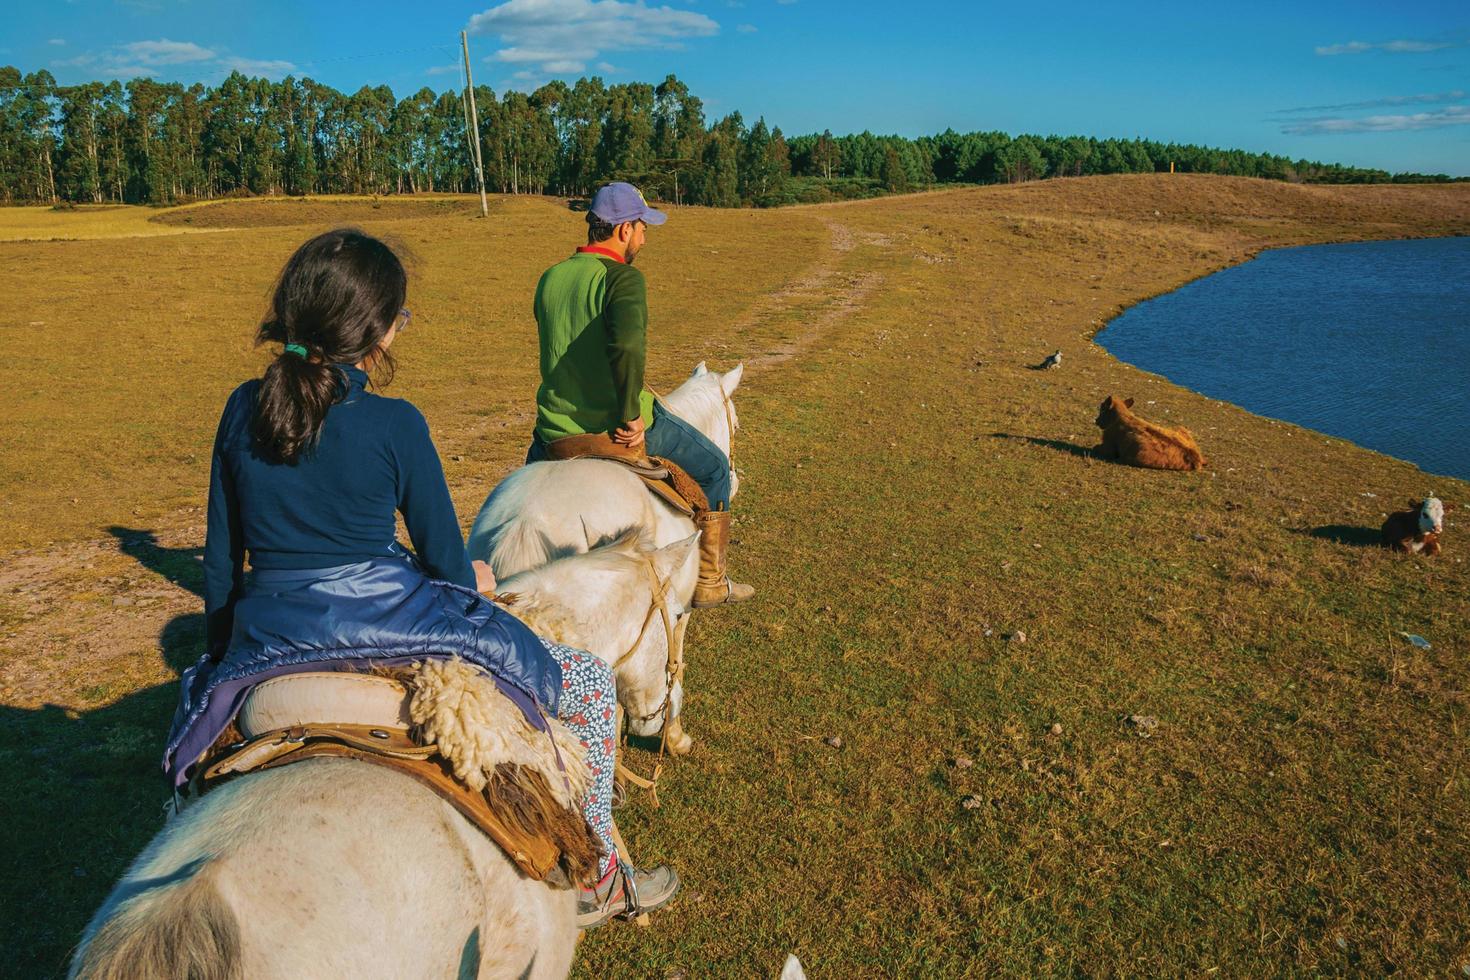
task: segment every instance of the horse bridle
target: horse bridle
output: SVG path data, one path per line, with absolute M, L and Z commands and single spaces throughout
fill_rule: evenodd
M 733 449 L 735 434 L 735 423 L 732 398 L 724 390 L 721 384 L 720 389 L 727 424 L 728 442 L 727 459 L 733 468 Z
M 684 668 L 682 650 L 676 645 L 676 632 L 669 614 L 666 601 L 672 577 L 660 579 L 651 556 L 643 556 L 652 586 L 650 607 L 637 637 L 629 649 L 611 664 L 614 671 L 631 657 L 640 647 L 652 622 L 655 611 L 659 613 L 664 625 L 667 652 L 665 694 L 659 706 L 643 716 L 635 716 L 635 720 L 644 722 L 662 714 L 659 751 L 652 777 L 643 777 L 631 771 L 624 762 L 620 753 L 615 768 L 616 774 L 631 783 L 650 792 L 653 806 L 658 807 L 657 786 L 667 748 L 672 696 L 675 685 L 681 681 Z

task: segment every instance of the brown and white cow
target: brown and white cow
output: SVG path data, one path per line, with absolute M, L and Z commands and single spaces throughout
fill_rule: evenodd
M 1095 422 L 1102 431 L 1102 441 L 1094 452 L 1103 459 L 1113 459 L 1139 467 L 1176 470 L 1200 470 L 1207 462 L 1190 432 L 1183 427 L 1167 428 L 1145 420 L 1129 411 L 1134 403 L 1132 398 L 1123 400 L 1112 394 L 1102 404 Z
M 1421 501 L 1410 500 L 1408 510 L 1389 514 L 1381 529 L 1383 545 L 1395 551 L 1436 555 L 1442 551 L 1438 540 L 1443 531 L 1444 513 L 1449 508 L 1434 496 L 1428 496 Z

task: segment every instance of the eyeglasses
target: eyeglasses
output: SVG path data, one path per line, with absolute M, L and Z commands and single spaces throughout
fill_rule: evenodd
M 406 329 L 411 321 L 412 317 L 411 311 L 405 307 L 399 310 L 399 316 L 401 320 L 396 329 L 400 332 Z

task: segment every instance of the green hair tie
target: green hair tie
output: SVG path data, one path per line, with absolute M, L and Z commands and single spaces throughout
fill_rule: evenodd
M 290 354 L 294 354 L 304 359 L 308 356 L 308 350 L 302 345 L 288 343 L 284 347 L 284 353 Z

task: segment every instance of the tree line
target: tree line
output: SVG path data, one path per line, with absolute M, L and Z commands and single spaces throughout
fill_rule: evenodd
M 912 139 L 896 136 L 812 134 L 788 138 L 761 118 L 749 125 L 738 111 L 707 123 L 702 101 L 671 74 L 661 83 L 606 84 L 598 77 L 549 82 L 531 93 L 474 87 L 487 188 L 505 193 L 585 195 L 606 179 L 630 180 L 658 199 L 716 206 L 763 206 L 867 196 L 950 183 L 1018 182 L 1058 176 L 1175 171 L 1332 183 L 1449 181 L 1445 175 L 1398 174 L 1259 153 L 1144 140 L 948 132 Z M 162 83 L 149 78 L 62 86 L 45 70 L 27 74 L 0 66 L 0 203 L 169 203 L 244 195 L 373 194 L 473 191 L 468 114 L 461 90 L 437 93 L 427 88 L 398 100 L 387 86 L 365 86 L 349 95 L 307 78 L 275 81 L 232 73 L 216 87 Z

